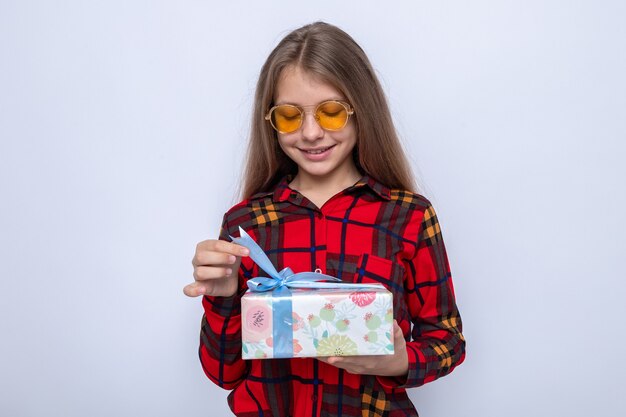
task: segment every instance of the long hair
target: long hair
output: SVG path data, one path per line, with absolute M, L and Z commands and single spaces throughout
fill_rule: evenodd
M 364 51 L 347 33 L 335 26 L 322 22 L 315 22 L 293 31 L 283 38 L 268 57 L 261 70 L 256 89 L 251 130 L 243 182 L 242 198 L 247 198 L 256 193 L 270 190 L 286 174 L 296 175 L 298 167 L 280 148 L 275 131 L 263 117 L 273 103 L 277 84 L 286 67 L 298 67 L 341 91 L 355 110 L 354 118 L 356 125 L 357 140 L 353 155 L 357 169 L 373 177 L 390 188 L 416 191 L 415 181 L 395 129 L 383 90 Z

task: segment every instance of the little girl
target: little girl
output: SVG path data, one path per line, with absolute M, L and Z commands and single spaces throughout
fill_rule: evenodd
M 435 211 L 428 200 L 415 192 L 414 180 L 394 128 L 384 94 L 365 53 L 350 36 L 338 28 L 325 23 L 313 23 L 289 33 L 270 54 L 261 71 L 257 86 L 242 200 L 225 214 L 219 239 L 199 242 L 193 261 L 195 282 L 184 288 L 186 296 L 203 296 L 204 317 L 202 323 L 199 356 L 206 375 L 221 388 L 232 390 L 228 398 L 230 409 L 238 416 L 418 416 L 404 389 L 421 385 L 447 374 L 464 360 L 465 346 L 446 253 Z M 241 357 L 241 297 L 246 289 L 246 279 L 263 275 L 244 247 L 230 242 L 229 235 L 238 236 L 240 226 L 257 242 L 277 268 L 289 267 L 295 272 L 316 270 L 348 282 L 380 282 L 393 293 L 394 341 L 394 355 L 257 360 L 244 361 Z

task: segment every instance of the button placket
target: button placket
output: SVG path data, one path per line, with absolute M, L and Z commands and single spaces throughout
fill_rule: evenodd
M 325 217 L 322 212 L 320 215 L 316 216 L 315 223 L 315 246 L 318 248 L 322 247 L 326 248 L 327 242 L 327 222 Z M 326 257 L 327 249 L 317 249 L 315 252 L 315 272 L 326 274 Z

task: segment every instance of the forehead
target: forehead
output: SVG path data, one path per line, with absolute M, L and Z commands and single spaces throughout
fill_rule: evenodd
M 291 66 L 284 69 L 280 75 L 276 87 L 274 100 L 276 104 L 294 104 L 304 106 L 318 103 L 328 100 L 336 100 L 345 99 L 344 95 L 335 87 L 330 83 L 313 74 L 298 67 Z

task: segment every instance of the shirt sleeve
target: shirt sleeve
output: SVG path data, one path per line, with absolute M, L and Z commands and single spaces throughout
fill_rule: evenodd
M 216 297 L 204 296 L 202 302 L 204 310 L 201 327 L 199 354 L 201 364 L 205 373 L 212 382 L 221 387 L 228 390 L 235 388 L 245 377 L 248 371 L 247 364 L 241 357 L 241 297 L 244 291 L 241 267 L 239 273 L 239 292 L 231 297 Z M 221 240 L 230 240 L 228 236 L 227 217 L 225 216 L 219 236 Z
M 429 205 L 425 211 L 419 228 L 417 247 L 414 257 L 405 265 L 407 270 L 406 295 L 412 324 L 411 341 L 407 342 L 407 351 L 409 364 L 407 378 L 397 378 L 379 377 L 379 382 L 384 386 L 391 388 L 400 387 L 404 388 L 417 387 L 446 375 L 465 359 L 465 340 L 462 334 L 462 323 L 456 303 L 449 264 L 439 224 L 433 206 Z

